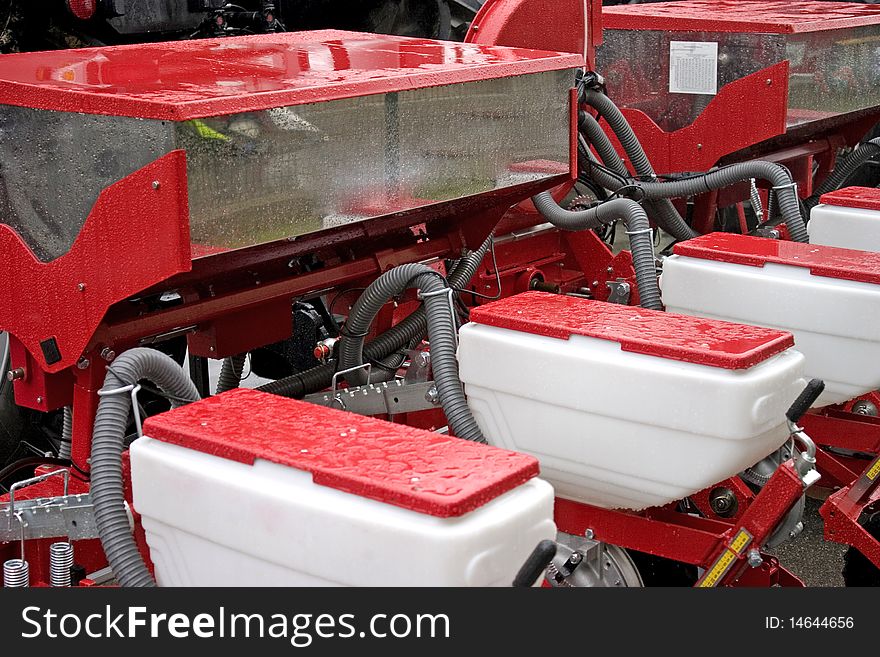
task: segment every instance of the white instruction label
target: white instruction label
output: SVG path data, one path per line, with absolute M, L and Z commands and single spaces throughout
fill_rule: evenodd
M 712 95 L 717 94 L 717 76 L 718 42 L 703 42 L 671 41 L 669 55 L 669 93 L 707 94 Z

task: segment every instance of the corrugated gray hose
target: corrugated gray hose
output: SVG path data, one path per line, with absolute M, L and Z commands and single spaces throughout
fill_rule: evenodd
M 241 353 L 224 359 L 218 379 L 216 391 L 218 394 L 224 392 L 240 387 L 244 367 L 247 355 L 246 353 Z
M 378 336 L 364 347 L 364 359 L 377 360 L 385 358 L 414 340 L 423 338 L 427 330 L 427 323 L 424 310 L 421 306 L 415 311 L 385 333 Z M 299 398 L 328 387 L 336 370 L 332 363 L 317 366 L 300 373 L 259 386 L 258 390 L 292 398 Z M 470 281 L 491 246 L 492 240 L 490 235 L 478 249 L 462 257 L 449 275 L 448 280 L 451 287 L 462 288 Z
M 584 92 L 584 100 L 605 118 L 630 160 L 637 175 L 655 180 L 656 174 L 638 139 L 628 122 L 619 109 L 606 95 L 587 88 Z M 683 241 L 700 235 L 688 225 L 668 199 L 659 199 L 648 205 L 659 226 L 678 240 Z M 597 141 L 604 139 L 607 143 L 600 147 L 597 142 L 593 142 L 606 165 L 615 170 L 618 170 L 613 164 L 609 164 L 602 155 L 602 151 L 613 147 L 597 122 L 590 116 L 595 126 L 589 126 L 588 139 L 592 135 Z M 618 188 L 609 187 L 613 192 Z M 584 121 L 589 125 L 589 120 Z
M 652 234 L 647 215 L 642 207 L 635 201 L 623 198 L 613 199 L 584 210 L 572 211 L 560 207 L 548 192 L 543 192 L 531 198 L 535 207 L 544 218 L 555 226 L 563 230 L 573 231 L 594 229 L 617 220 L 624 221 L 629 235 L 632 255 L 641 307 L 656 310 L 663 310 L 660 292 L 657 278 Z
M 456 356 L 457 344 L 456 320 L 450 300 L 453 292 L 439 272 L 421 264 L 404 264 L 387 271 L 370 284 L 354 304 L 345 325 L 345 333 L 339 348 L 339 372 L 364 364 L 364 338 L 377 314 L 389 300 L 410 288 L 420 288 L 431 349 L 433 375 L 441 405 L 453 434 L 460 438 L 477 442 L 486 442 L 468 406 L 459 376 Z M 367 379 L 364 371 L 355 371 L 345 376 L 353 385 L 362 385 Z
M 58 457 L 64 459 L 70 459 L 71 455 L 72 427 L 72 409 L 69 405 L 63 408 L 63 415 L 62 430 L 58 453 Z
M 114 360 L 108 368 L 96 416 L 91 451 L 91 486 L 90 491 L 99 538 L 111 568 L 120 585 L 126 587 L 144 587 L 155 586 L 155 581 L 143 561 L 131 532 L 124 503 L 122 457 L 126 429 L 132 404 L 130 392 L 124 391 L 108 394 L 135 384 L 141 380 L 151 381 L 171 398 L 172 408 L 200 399 L 194 385 L 179 365 L 170 357 L 156 350 L 145 348 L 136 348 L 125 352 Z
M 630 178 L 630 173 L 617 153 L 612 144 L 596 119 L 590 114 L 586 112 L 579 113 L 579 125 L 582 131 L 586 136 L 588 142 L 594 146 L 603 164 L 616 173 L 627 178 Z
M 856 148 L 841 162 L 836 165 L 834 169 L 816 189 L 811 196 L 804 200 L 804 204 L 808 212 L 819 203 L 819 198 L 824 194 L 838 189 L 866 162 L 880 153 L 880 136 L 861 144 Z
M 663 182 L 646 182 L 634 181 L 630 184 L 642 190 L 645 199 L 676 198 L 691 196 L 728 187 L 739 182 L 747 181 L 753 178 L 768 181 L 774 188 L 780 212 L 793 240 L 799 242 L 809 242 L 804 220 L 801 213 L 799 200 L 789 172 L 784 166 L 764 161 L 750 161 L 727 166 L 693 177 Z

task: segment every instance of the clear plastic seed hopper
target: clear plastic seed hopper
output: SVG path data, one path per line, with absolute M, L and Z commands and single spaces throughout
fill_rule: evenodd
M 305 239 L 338 242 L 464 214 L 467 207 L 507 207 L 570 177 L 574 69 L 582 65 L 580 56 L 333 31 L 314 32 L 13 55 L 0 60 L 0 235 L 6 263 L 0 327 L 14 334 L 47 372 L 74 364 L 108 307 L 193 265 L 193 261 L 267 244 Z M 20 320 L 23 305 L 40 321 Z

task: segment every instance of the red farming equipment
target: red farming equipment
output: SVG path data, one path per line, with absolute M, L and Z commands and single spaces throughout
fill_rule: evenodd
M 847 583 L 878 583 L 880 432 L 874 350 L 880 348 L 880 192 L 843 188 L 880 147 L 859 141 L 880 117 L 869 45 L 880 38 L 880 11 L 869 5 L 698 0 L 607 8 L 580 1 L 487 0 L 470 20 L 464 42 L 326 29 L 14 54 L 0 56 L 0 240 L 5 258 L 0 320 L 7 342 L 0 536 L 6 586 L 278 584 L 354 584 L 628 586 L 674 583 L 701 586 L 803 586 L 771 550 L 801 533 L 805 494 L 821 494 L 825 537 L 848 546 Z

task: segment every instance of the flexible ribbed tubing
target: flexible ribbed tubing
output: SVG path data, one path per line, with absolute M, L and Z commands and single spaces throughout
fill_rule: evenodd
M 244 367 L 247 355 L 246 353 L 241 353 L 224 359 L 222 365 L 218 380 L 216 391 L 218 394 L 224 392 L 240 387 Z
M 122 455 L 126 430 L 132 405 L 130 392 L 101 395 L 96 415 L 91 452 L 91 484 L 90 491 L 99 538 L 110 566 L 120 585 L 126 587 L 140 587 L 155 586 L 155 581 L 143 561 L 131 532 L 128 515 L 125 509 L 122 467 Z M 147 379 L 170 396 L 172 408 L 186 403 L 178 400 L 196 401 L 200 397 L 194 385 L 179 365 L 170 357 L 156 350 L 145 348 L 134 348 L 117 357 L 108 368 L 102 391 L 113 391 Z
M 364 364 L 364 337 L 377 314 L 388 301 L 409 288 L 417 288 L 421 291 L 431 349 L 432 369 L 441 405 L 453 434 L 459 438 L 480 442 L 486 442 L 468 406 L 458 373 L 456 324 L 446 281 L 434 270 L 422 264 L 404 264 L 387 271 L 377 278 L 361 295 L 352 307 L 345 327 L 344 336 L 339 346 L 339 372 Z M 346 379 L 354 385 L 361 385 L 366 382 L 365 371 L 356 371 L 346 375 Z
M 837 190 L 867 161 L 880 153 L 880 136 L 861 144 L 856 148 L 841 162 L 836 165 L 834 169 L 821 184 L 817 186 L 812 195 L 803 201 L 808 211 L 817 205 L 822 194 Z
M 631 162 L 636 174 L 653 180 L 657 176 L 635 133 L 618 107 L 606 95 L 587 89 L 584 93 L 584 100 L 605 118 Z M 654 203 L 650 203 L 649 207 L 659 226 L 678 240 L 683 241 L 697 237 L 698 233 L 689 226 L 668 199 L 661 199 Z M 589 130 L 595 135 L 596 139 L 600 139 L 592 125 Z M 613 149 L 609 141 L 608 145 L 603 144 L 601 148 L 606 151 L 609 146 Z M 616 171 L 616 167 L 607 163 L 603 156 L 603 162 Z M 600 147 L 594 143 L 599 153 Z M 616 192 L 616 188 L 608 188 Z M 597 122 L 596 127 L 601 128 Z M 607 142 L 607 137 L 602 133 Z
M 770 183 L 775 190 L 779 209 L 792 239 L 798 242 L 808 242 L 808 236 L 800 208 L 800 204 L 795 186 L 787 169 L 779 164 L 757 160 L 729 165 L 701 175 L 683 179 L 663 182 L 633 182 L 643 193 L 646 199 L 681 198 L 725 188 L 740 182 L 748 181 L 752 178 L 764 180 Z
M 427 324 L 424 309 L 420 307 L 386 332 L 378 336 L 364 347 L 364 357 L 371 361 L 383 359 L 417 339 L 421 340 L 427 332 Z M 305 371 L 260 386 L 258 390 L 293 398 L 300 398 L 328 387 L 336 370 L 333 364 L 322 364 Z M 449 275 L 448 280 L 451 287 L 460 288 L 466 285 L 473 276 L 491 246 L 492 237 L 490 235 L 478 249 L 460 259 Z
M 630 239 L 630 245 L 641 306 L 649 309 L 663 310 L 659 286 L 657 280 L 653 239 L 648 218 L 643 208 L 633 200 L 623 198 L 613 199 L 584 210 L 572 211 L 560 207 L 548 192 L 543 192 L 531 198 L 540 214 L 553 225 L 563 230 L 572 231 L 594 229 L 617 220 L 624 220 Z

